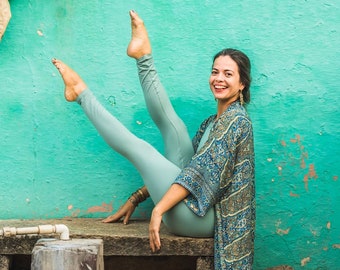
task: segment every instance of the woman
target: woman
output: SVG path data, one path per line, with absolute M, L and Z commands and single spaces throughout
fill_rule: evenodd
M 136 59 L 145 99 L 151 116 L 161 131 L 165 145 L 166 152 L 164 157 L 145 141 L 139 139 L 131 133 L 114 117 L 101 106 L 78 74 L 59 60 L 53 60 L 65 83 L 65 98 L 69 101 L 77 101 L 102 136 L 111 147 L 131 161 L 141 174 L 146 187 L 135 193 L 119 214 L 107 218 L 104 222 L 110 222 L 124 216 L 127 221 L 135 206 L 147 196 L 143 193 L 147 190 L 155 204 L 151 217 L 149 228 L 150 246 L 153 251 L 159 250 L 161 246 L 159 232 L 161 221 L 175 234 L 196 237 L 215 237 L 215 269 L 252 269 L 255 219 L 254 186 L 254 159 L 252 125 L 242 104 L 249 101 L 250 71 L 250 61 L 242 52 L 232 49 L 223 50 L 215 55 L 209 83 L 212 93 L 217 102 L 217 114 L 207 118 L 201 125 L 191 143 L 185 126 L 174 111 L 156 73 L 151 55 L 151 47 L 144 24 L 135 12 L 130 11 L 132 36 L 127 52 L 129 56 Z

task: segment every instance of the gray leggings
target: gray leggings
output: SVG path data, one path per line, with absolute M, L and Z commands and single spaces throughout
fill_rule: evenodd
M 186 163 L 189 161 L 193 154 L 192 144 L 185 125 L 175 112 L 161 83 L 156 72 L 151 55 L 147 55 L 137 60 L 138 71 L 147 107 L 152 118 L 161 132 L 164 141 L 165 149 L 165 157 L 161 154 L 153 147 L 145 141 L 140 139 L 133 134 L 120 122 L 101 105 L 89 89 L 82 92 L 77 99 L 87 116 L 100 134 L 111 148 L 125 157 L 134 165 L 141 175 L 153 201 L 155 204 L 159 201 L 169 188 Z M 164 215 L 163 220 L 165 224 L 171 232 L 179 235 L 195 237 L 212 237 L 214 229 L 214 210 L 212 209 L 203 217 L 199 217 L 192 212 L 182 201 Z

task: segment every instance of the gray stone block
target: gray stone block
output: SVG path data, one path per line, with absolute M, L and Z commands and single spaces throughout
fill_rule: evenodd
M 0 255 L 0 270 L 9 270 L 10 264 L 10 257 L 8 256 Z
M 41 239 L 35 245 L 32 252 L 32 257 L 31 270 L 87 270 L 89 269 L 94 270 L 104 270 L 103 251 L 103 241 L 100 239 L 73 239 L 69 241 L 65 241 L 52 239 Z
M 214 268 L 214 262 L 213 257 L 199 257 L 198 259 L 197 257 L 196 270 L 213 270 Z

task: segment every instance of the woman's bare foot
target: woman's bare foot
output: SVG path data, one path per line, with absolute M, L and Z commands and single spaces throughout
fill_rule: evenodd
M 143 21 L 138 15 L 135 11 L 130 11 L 131 25 L 132 37 L 127 49 L 127 54 L 131 57 L 137 59 L 147 54 L 151 54 L 151 45 L 148 36 L 148 34 Z
M 87 87 L 83 80 L 80 77 L 77 73 L 61 61 L 56 59 L 52 59 L 52 62 L 58 70 L 61 75 L 65 85 L 64 95 L 66 100 L 71 102 L 76 100 L 80 93 L 84 91 Z

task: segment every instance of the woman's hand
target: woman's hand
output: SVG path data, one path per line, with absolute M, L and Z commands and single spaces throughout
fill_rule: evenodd
M 122 217 L 124 217 L 123 222 L 124 225 L 128 224 L 130 218 L 138 204 L 144 201 L 150 196 L 146 187 L 144 185 L 132 194 L 131 195 L 125 203 L 115 214 L 112 215 L 101 221 L 105 223 L 110 223 L 119 221 Z
M 157 212 L 156 208 L 154 208 L 154 210 L 152 212 L 151 218 L 149 226 L 149 235 L 150 247 L 153 252 L 159 251 L 161 247 L 160 236 L 159 234 L 161 222 L 162 220 L 162 215 Z
M 127 200 L 123 206 L 114 214 L 109 216 L 103 220 L 101 221 L 104 223 L 111 223 L 119 221 L 120 219 L 124 217 L 123 222 L 124 225 L 128 224 L 130 218 L 134 211 L 136 207 L 130 200 Z
M 154 252 L 160 250 L 161 246 L 160 237 L 159 232 L 163 214 L 164 214 L 178 203 L 188 196 L 190 194 L 189 191 L 182 186 L 178 184 L 173 184 L 153 209 L 149 226 L 149 238 L 151 250 Z

